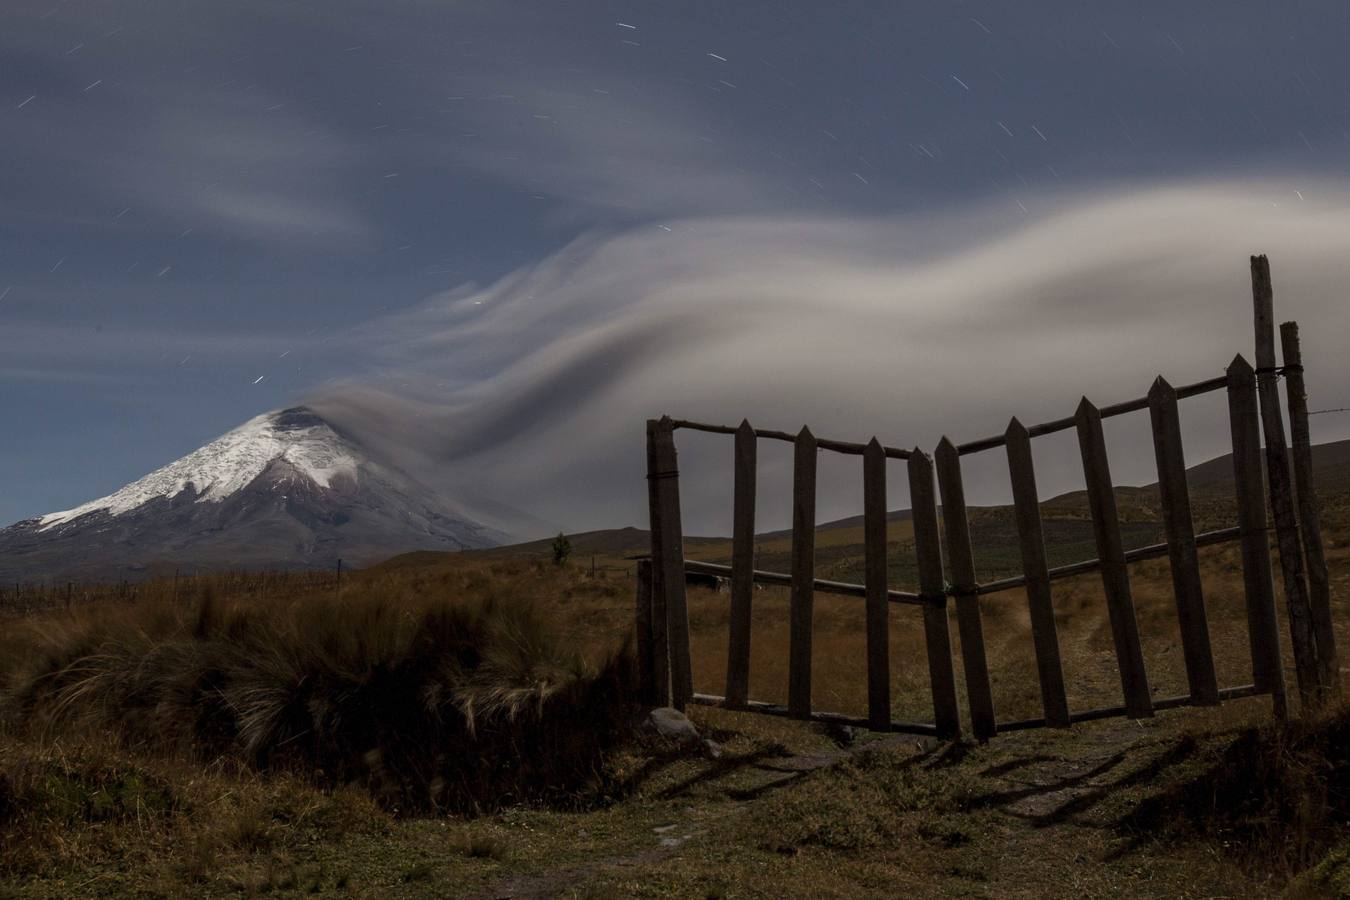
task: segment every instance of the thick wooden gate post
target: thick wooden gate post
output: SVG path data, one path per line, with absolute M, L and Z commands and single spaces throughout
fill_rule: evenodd
M 949 739 L 959 737 L 961 729 L 943 569 L 932 458 L 915 446 L 908 461 L 908 473 L 920 595 L 924 599 L 923 614 L 926 650 L 938 738 Z
M 874 436 L 863 452 L 865 577 L 869 724 L 872 730 L 889 730 L 891 723 L 889 648 L 889 618 L 886 501 L 886 457 L 882 446 Z
M 1283 359 L 1298 512 L 1302 531 L 1318 660 L 1322 675 L 1321 687 L 1335 694 L 1340 694 L 1340 672 L 1330 605 L 1330 587 L 1320 523 L 1320 502 L 1315 490 L 1306 394 L 1298 325 L 1291 321 L 1280 326 Z
M 1251 268 L 1255 317 L 1257 378 L 1261 417 L 1266 447 L 1266 464 L 1272 511 L 1274 516 L 1300 699 L 1305 709 L 1319 702 L 1321 678 L 1296 514 L 1294 507 L 1288 450 L 1279 398 L 1274 342 L 1273 291 L 1268 259 L 1263 255 L 1251 257 Z
M 1218 705 L 1220 701 L 1204 602 L 1192 513 L 1189 496 L 1176 390 L 1160 376 L 1155 381 L 1148 395 L 1166 540 L 1191 702 L 1197 705 Z
M 657 451 L 657 435 L 661 424 L 656 420 L 647 420 L 647 475 L 651 548 L 651 557 L 647 572 L 650 582 L 646 589 L 649 595 L 651 682 L 650 702 L 655 706 L 668 706 L 671 702 L 670 662 L 668 630 L 667 595 L 664 586 L 663 552 L 660 477 L 661 465 Z M 643 588 L 641 583 L 642 571 L 640 567 L 638 574 L 638 597 L 641 604 Z
M 817 457 L 817 442 L 809 429 L 804 425 L 795 440 L 794 461 L 793 519 L 791 558 L 789 692 L 788 708 L 790 716 L 805 719 L 811 715 L 812 640 L 814 585 L 814 545 Z
M 1118 519 L 1118 514 L 1105 446 L 1099 410 L 1084 396 L 1075 414 L 1086 487 L 1100 567 L 1127 714 L 1133 718 L 1151 717 L 1153 712 Z
M 753 427 L 744 419 L 735 434 L 734 460 L 733 539 L 728 656 L 725 703 L 728 708 L 744 708 L 748 699 L 752 601 L 754 589 L 753 575 L 757 454 L 757 441 Z
M 1244 586 L 1253 677 L 1256 690 L 1271 693 L 1277 718 L 1287 718 L 1286 688 L 1282 665 L 1267 520 L 1255 372 L 1250 364 L 1239 353 L 1227 369 L 1227 390 L 1233 453 L 1234 480 L 1241 540 Z
M 652 609 L 653 594 L 652 579 L 652 566 L 650 558 L 637 561 L 636 574 L 636 648 L 640 698 L 643 705 L 654 706 L 664 705 L 668 701 L 661 699 L 668 691 L 668 672 L 662 672 L 660 676 L 664 691 L 658 689 L 658 679 L 653 652 L 653 632 Z
M 973 731 L 977 740 L 986 741 L 996 733 L 996 723 L 982 627 L 976 578 L 958 451 L 950 439 L 944 436 L 938 445 L 935 457 L 952 578 L 952 590 L 955 595 L 962 656 Z
M 666 657 L 668 661 L 671 704 L 680 710 L 693 697 L 690 663 L 688 615 L 687 611 L 676 451 L 673 436 L 673 424 L 668 416 L 658 420 L 648 420 L 648 458 L 649 502 L 652 533 L 653 583 L 653 618 L 660 616 L 664 623 Z M 654 630 L 653 650 L 655 656 L 661 652 L 656 634 L 658 625 Z
M 1017 418 L 1012 418 L 1005 434 L 1005 438 L 1016 520 L 1044 714 L 1047 724 L 1056 727 L 1069 727 L 1070 721 L 1055 619 L 1029 433 Z

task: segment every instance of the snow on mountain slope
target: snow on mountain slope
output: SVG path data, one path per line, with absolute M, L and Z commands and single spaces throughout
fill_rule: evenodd
M 320 486 L 327 488 L 336 476 L 356 479 L 358 458 L 352 447 L 321 419 L 300 408 L 260 415 L 182 458 L 104 497 L 65 511 L 40 516 L 40 531 L 103 509 L 115 516 L 135 509 L 158 497 L 173 498 L 191 485 L 198 502 L 219 501 L 247 486 L 276 460 L 283 459 Z
M 372 458 L 358 442 L 304 406 L 260 415 L 191 453 L 102 498 L 0 529 L 0 578 L 7 580 L 133 577 L 155 571 L 330 567 L 339 559 L 358 567 L 410 550 L 458 550 L 504 544 L 509 536 L 472 519 L 459 507 L 391 465 Z

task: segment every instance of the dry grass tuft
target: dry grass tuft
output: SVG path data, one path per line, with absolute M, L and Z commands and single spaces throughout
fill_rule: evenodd
M 1228 743 L 1213 748 L 1200 773 L 1149 799 L 1121 822 L 1124 828 L 1141 836 L 1196 836 L 1220 842 L 1264 872 L 1298 873 L 1323 860 L 1323 868 L 1341 869 L 1337 856 L 1346 856 L 1346 827 L 1350 822 L 1350 706 L 1342 706 L 1325 714 L 1281 725 L 1277 723 L 1243 729 Z
M 130 606 L 101 605 L 41 617 L 29 623 L 24 649 L 0 689 L 0 712 L 9 731 L 30 737 L 69 738 L 113 733 L 129 750 L 179 754 L 262 771 L 297 770 L 328 784 L 360 783 L 391 811 L 487 810 L 514 803 L 579 803 L 602 782 L 607 757 L 626 735 L 631 709 L 633 661 L 625 646 L 590 667 L 538 604 L 489 596 L 456 603 L 439 595 L 400 598 L 374 591 L 337 598 L 313 596 L 288 602 L 221 601 L 208 591 L 195 603 L 143 602 Z

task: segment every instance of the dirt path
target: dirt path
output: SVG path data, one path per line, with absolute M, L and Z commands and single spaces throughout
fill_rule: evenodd
M 739 774 L 737 787 L 726 792 L 727 801 L 686 808 L 676 821 L 652 829 L 651 846 L 636 853 L 599 857 L 585 864 L 534 875 L 506 877 L 472 895 L 475 900 L 496 900 L 555 897 L 569 888 L 588 883 L 604 872 L 625 870 L 661 862 L 677 854 L 689 840 L 705 832 L 710 825 L 743 813 L 756 798 L 783 787 L 809 774 L 838 764 L 861 752 L 888 749 L 907 750 L 917 758 L 930 753 L 939 745 L 935 739 L 902 734 L 858 743 L 834 751 L 763 758 L 759 756 L 724 758 L 699 776 L 663 792 L 663 796 L 678 796 L 696 783 L 712 781 L 734 770 Z M 758 776 L 747 779 L 748 772 Z

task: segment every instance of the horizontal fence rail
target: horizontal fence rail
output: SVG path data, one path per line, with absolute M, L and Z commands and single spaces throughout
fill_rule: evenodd
M 673 419 L 669 421 L 673 428 L 732 435 L 737 434 L 739 427 L 700 423 L 686 420 Z M 844 454 L 862 456 L 867 448 L 867 444 L 815 438 L 816 447 Z M 753 428 L 754 437 L 793 443 L 797 442 L 799 435 L 781 431 Z M 882 446 L 885 457 L 903 460 L 908 460 L 912 451 L 891 447 Z
M 1080 575 L 1098 570 L 1102 564 L 1100 559 L 1094 558 L 1048 569 L 1047 575 L 1052 581 Z M 1204 533 L 1195 536 L 1196 546 L 1207 546 L 1240 540 L 1243 532 L 1238 526 Z M 1132 563 L 1168 556 L 1168 546 L 1165 542 L 1124 551 L 1125 562 Z M 977 585 L 976 591 L 980 594 L 991 594 L 1025 586 L 1026 580 L 1024 574 Z
M 1179 400 L 1223 389 L 1227 387 L 1227 375 L 1174 389 Z M 1149 409 L 1149 397 L 1145 397 L 1101 407 L 1098 412 L 1102 419 Z M 1076 418 L 1072 416 L 1026 427 L 1029 438 L 1033 438 L 1068 430 L 1076 427 Z M 1003 446 L 1006 442 L 1006 433 L 971 441 L 957 445 L 957 452 L 963 456 Z
M 956 597 L 955 589 L 948 588 L 937 596 L 894 590 L 887 590 L 887 598 L 892 603 L 907 605 L 942 605 L 942 597 Z M 1094 558 L 1047 569 L 1047 575 L 1051 581 L 1092 573 L 1100 568 L 1101 560 Z M 866 598 L 866 585 L 821 579 L 814 579 L 815 591 L 828 594 Z M 1198 534 L 1195 538 L 1196 547 L 1204 547 L 1242 540 L 1243 528 L 1232 527 Z M 974 585 L 974 592 L 979 595 L 994 594 L 1026 586 L 1026 575 L 1020 575 Z M 734 573 L 734 566 L 685 558 L 684 565 L 687 572 L 730 578 Z M 1124 551 L 1126 562 L 1133 563 L 1168 556 L 1167 543 L 1158 543 Z M 792 583 L 792 574 L 755 569 L 751 572 L 754 583 L 790 587 Z
M 1123 705 L 1085 710 L 1069 714 L 1069 722 L 1075 723 L 1127 716 L 1129 711 Z M 1229 700 L 1260 695 L 1266 692 L 1257 689 L 1253 684 L 1222 689 L 1218 691 L 1219 700 Z M 999 723 L 997 730 L 1001 733 L 1043 727 L 1047 724 L 1046 720 L 1038 718 Z M 1153 710 L 1163 710 L 1198 705 L 1190 695 L 1185 695 L 1152 701 Z
M 875 731 L 887 731 L 928 736 L 939 736 L 938 727 L 932 724 L 922 723 L 892 722 L 883 727 L 875 727 L 870 718 L 853 716 L 830 712 L 813 711 L 805 718 L 809 721 L 825 724 L 845 725 L 851 727 L 864 728 Z M 786 718 L 803 718 L 790 712 L 787 706 L 759 701 L 751 700 L 746 702 L 742 708 L 748 711 Z M 726 698 L 713 695 L 695 693 L 691 699 L 694 704 L 713 706 L 726 706 Z
M 813 579 L 813 589 L 820 593 L 867 598 L 867 589 L 865 585 L 818 579 Z M 686 559 L 683 564 L 687 572 L 731 578 L 733 572 L 733 566 Z M 761 570 L 751 570 L 754 583 L 791 587 L 793 583 L 793 575 Z M 893 590 L 888 590 L 887 595 L 888 602 L 907 605 L 923 605 L 927 603 L 941 603 L 940 599 L 926 598 L 917 594 Z
M 1226 375 L 1175 388 L 1177 399 L 1185 399 L 1225 389 L 1229 383 Z M 963 456 L 1004 446 L 1006 442 L 1006 434 L 999 434 L 955 445 L 958 454 Z M 1101 407 L 1099 413 L 1103 419 L 1149 409 L 1149 396 L 1139 398 Z M 1072 429 L 1076 426 L 1076 417 L 1071 416 L 1026 427 L 1028 436 L 1034 438 Z M 705 423 L 681 419 L 670 419 L 673 428 L 720 434 L 735 435 L 740 427 Z M 818 448 L 850 455 L 863 455 L 868 445 L 864 443 L 816 438 Z M 793 443 L 797 440 L 798 434 L 784 431 L 753 428 L 754 437 Z M 884 445 L 882 449 L 888 458 L 908 460 L 913 451 Z M 1276 368 L 1275 372 L 1280 375 L 1284 369 Z

